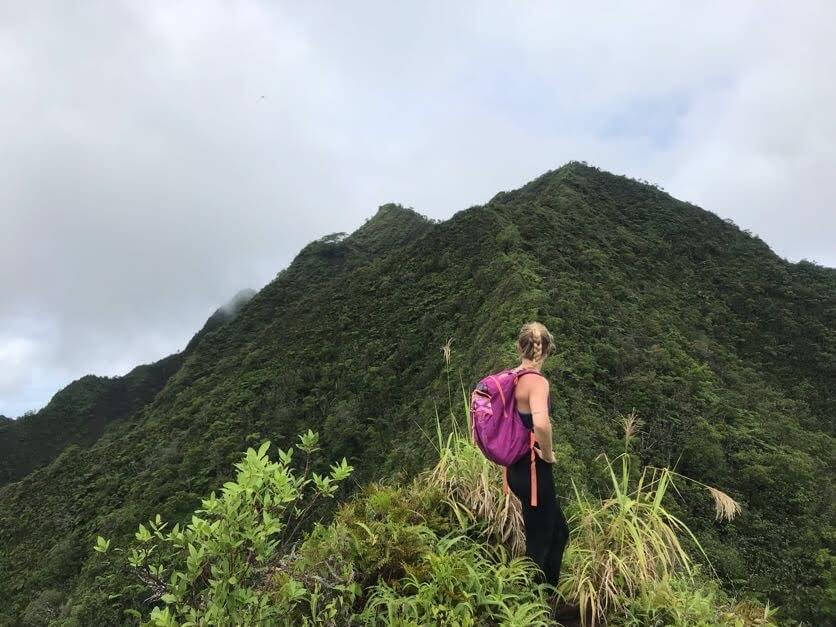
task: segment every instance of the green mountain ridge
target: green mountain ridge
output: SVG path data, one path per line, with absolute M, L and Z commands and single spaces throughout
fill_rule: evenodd
M 433 451 L 424 434 L 433 430 L 436 407 L 449 401 L 440 347 L 452 337 L 452 369 L 467 387 L 488 370 L 514 362 L 512 342 L 522 321 L 541 319 L 556 335 L 559 352 L 546 369 L 552 379 L 558 486 L 565 494 L 571 479 L 594 490 L 599 480 L 590 461 L 619 442 L 613 418 L 634 408 L 644 422 L 642 462 L 660 465 L 674 464 L 695 479 L 722 486 L 745 505 L 744 514 L 733 523 L 717 527 L 709 510 L 689 510 L 718 573 L 730 586 L 758 594 L 784 607 L 785 617 L 821 624 L 833 617 L 834 458 L 832 381 L 836 379 L 836 271 L 805 262 L 788 264 L 760 241 L 707 211 L 675 199 L 655 188 L 575 162 L 437 224 L 397 205 L 387 205 L 352 235 L 334 234 L 307 245 L 287 268 L 246 303 L 235 318 L 206 332 L 156 394 L 125 420 L 112 424 L 90 448 L 68 447 L 49 464 L 0 490 L 0 624 L 14 624 L 41 594 L 58 594 L 66 606 L 61 625 L 119 616 L 95 580 L 102 570 L 89 551 L 95 536 L 128 537 L 138 522 L 159 513 L 171 521 L 190 514 L 207 488 L 222 484 L 243 449 L 268 438 L 282 447 L 309 426 L 320 433 L 329 458 L 348 457 L 359 483 L 388 477 L 409 478 L 432 462 Z
M 36 469 L 49 463 L 66 447 L 72 445 L 88 447 L 98 440 L 110 424 L 130 417 L 152 400 L 206 334 L 233 319 L 243 305 L 256 293 L 252 290 L 243 290 L 212 314 L 200 331 L 193 336 L 184 350 L 150 364 L 138 366 L 123 376 L 109 377 L 87 375 L 74 381 L 58 392 L 42 410 L 15 420 L 6 419 L 0 422 L 0 486 L 19 479 Z

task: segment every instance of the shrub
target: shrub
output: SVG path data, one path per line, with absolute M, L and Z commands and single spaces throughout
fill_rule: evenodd
M 47 589 L 29 603 L 23 614 L 23 623 L 32 627 L 43 625 L 47 625 L 60 616 L 62 606 L 66 597 L 61 591 L 53 589 Z M 4 624 L 1 620 L 0 624 Z
M 317 523 L 300 543 L 294 539 L 318 497 L 331 497 L 352 470 L 345 460 L 332 466 L 329 476 L 308 473 L 308 457 L 318 448 L 316 433 L 303 434 L 297 448 L 308 456 L 299 475 L 290 468 L 294 449 L 278 452 L 278 462 L 267 459 L 268 443 L 246 452 L 235 479 L 207 499 L 186 526 L 169 527 L 158 517 L 138 529 L 134 547 L 111 550 L 109 541 L 99 536 L 94 550 L 104 554 L 123 553 L 134 573 L 151 591 L 148 601 L 156 604 L 144 624 L 160 627 L 206 624 L 349 625 L 408 624 L 457 625 L 554 625 L 550 608 L 565 598 L 579 603 L 584 624 L 667 625 L 715 625 L 749 627 L 773 624 L 773 611 L 753 602 L 737 603 L 725 596 L 714 579 L 704 578 L 683 544 L 685 539 L 706 557 L 693 532 L 665 506 L 675 480 L 686 479 L 666 468 L 637 468 L 629 447 L 639 425 L 634 415 L 626 418 L 624 452 L 613 460 L 602 455 L 613 493 L 603 500 L 593 499 L 576 486 L 569 509 L 572 534 L 560 587 L 536 583 L 537 567 L 521 554 L 525 542 L 517 500 L 503 495 L 500 471 L 455 427 L 445 439 L 437 418 L 439 462 L 406 486 L 368 485 L 353 499 L 339 507 L 331 524 Z M 741 510 L 735 501 L 717 489 L 694 482 L 711 492 L 717 517 L 729 519 Z M 30 607 L 33 616 L 57 604 L 46 598 Z M 126 610 L 140 620 L 140 612 Z
M 731 603 L 719 588 L 716 581 L 709 581 L 698 583 L 692 579 L 676 576 L 661 579 L 641 589 L 639 593 L 625 604 L 622 624 L 626 627 L 686 627 L 694 625 L 713 625 L 725 627 L 755 627 L 773 624 L 774 611 L 753 602 Z
M 508 559 L 507 553 L 501 547 L 492 549 L 463 535 L 453 535 L 441 539 L 430 552 L 424 555 L 418 568 L 412 568 L 404 579 L 393 584 L 381 582 L 373 590 L 361 618 L 366 625 L 414 624 L 419 625 L 506 625 L 533 626 L 549 624 L 550 609 L 547 600 L 546 586 L 535 582 L 535 566 L 525 558 Z
M 396 583 L 409 572 L 417 572 L 423 567 L 424 557 L 434 549 L 439 537 L 453 529 L 453 521 L 444 508 L 440 493 L 431 486 L 416 481 L 407 487 L 395 487 L 372 484 L 366 487 L 352 500 L 340 506 L 332 523 L 328 525 L 317 524 L 294 554 L 287 557 L 284 566 L 287 576 L 303 584 L 313 600 L 317 588 L 327 593 L 316 599 L 324 606 L 331 606 L 331 614 L 326 618 L 336 624 L 348 624 L 365 604 L 370 590 L 378 583 Z M 317 612 L 312 603 L 308 603 L 309 612 L 305 616 L 295 615 L 299 621 Z
M 353 471 L 346 461 L 332 465 L 330 475 L 308 473 L 310 455 L 317 450 L 318 435 L 310 431 L 301 436 L 297 448 L 307 455 L 303 473 L 298 475 L 290 468 L 294 449 L 278 450 L 278 462 L 268 460 L 269 441 L 257 450 L 249 449 L 237 467 L 237 480 L 225 483 L 219 497 L 213 491 L 187 525 L 170 528 L 158 516 L 146 525 L 140 524 L 135 536 L 137 541 L 127 552 L 127 560 L 137 577 L 151 589 L 150 602 L 162 602 L 165 607 L 155 607 L 150 614 L 150 625 L 201 624 L 259 624 L 284 618 L 288 606 L 299 600 L 301 584 L 286 580 L 278 588 L 273 582 L 275 568 L 273 561 L 283 547 L 288 547 L 318 497 L 333 497 L 340 483 Z M 94 550 L 102 553 L 109 552 L 109 541 L 99 537 Z

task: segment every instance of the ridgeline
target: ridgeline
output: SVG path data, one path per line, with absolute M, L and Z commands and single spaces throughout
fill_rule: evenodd
M 70 385 L 38 414 L 0 426 L 0 625 L 18 625 L 30 605 L 48 597 L 64 608 L 55 625 L 119 624 L 121 617 L 95 580 L 103 568 L 90 549 L 98 534 L 118 539 L 132 536 L 137 523 L 159 514 L 169 521 L 189 517 L 206 493 L 230 478 L 243 449 L 267 439 L 284 448 L 309 427 L 317 431 L 330 460 L 347 457 L 360 484 L 379 479 L 408 479 L 433 463 L 436 453 L 424 434 L 435 431 L 436 407 L 448 403 L 448 385 L 440 347 L 453 337 L 452 368 L 468 387 L 490 369 L 514 363 L 513 340 L 522 322 L 540 319 L 555 334 L 558 355 L 547 363 L 557 446 L 556 485 L 566 495 L 572 480 L 593 490 L 604 479 L 591 462 L 603 451 L 619 451 L 621 434 L 613 417 L 635 410 L 645 425 L 637 453 L 644 464 L 673 467 L 699 481 L 724 487 L 745 509 L 732 523 L 716 524 L 710 507 L 681 503 L 724 585 L 781 606 L 782 617 L 821 625 L 834 620 L 834 382 L 836 378 L 836 271 L 807 262 L 789 263 L 772 252 L 764 242 L 711 213 L 646 184 L 574 162 L 439 223 L 397 205 L 385 205 L 355 233 L 330 235 L 310 244 L 267 286 L 206 326 L 183 352 L 114 380 L 88 376 Z

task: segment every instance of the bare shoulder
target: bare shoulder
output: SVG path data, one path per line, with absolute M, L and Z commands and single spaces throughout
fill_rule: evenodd
M 521 377 L 519 385 L 528 390 L 541 392 L 542 391 L 549 392 L 549 380 L 544 376 L 535 376 L 527 376 Z

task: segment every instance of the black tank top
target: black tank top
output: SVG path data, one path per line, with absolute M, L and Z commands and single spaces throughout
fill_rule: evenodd
M 533 431 L 533 414 L 529 413 L 519 412 L 518 412 L 523 423 L 529 431 Z M 534 446 L 539 449 L 541 448 L 539 442 L 535 441 Z M 523 456 L 520 461 L 521 463 L 524 459 L 528 463 L 528 456 Z

